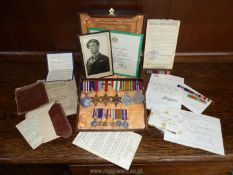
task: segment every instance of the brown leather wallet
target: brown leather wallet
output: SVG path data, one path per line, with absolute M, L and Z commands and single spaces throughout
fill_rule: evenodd
M 57 135 L 63 137 L 63 138 L 67 138 L 71 136 L 72 134 L 72 128 L 65 114 L 61 105 L 62 104 L 56 103 L 50 108 L 49 113 L 50 117 L 54 127 L 55 131 Z
M 15 91 L 15 98 L 17 106 L 17 111 L 18 115 L 20 115 L 35 109 L 49 102 L 48 96 L 46 91 L 45 86 L 43 82 L 37 82 L 20 88 L 17 88 Z

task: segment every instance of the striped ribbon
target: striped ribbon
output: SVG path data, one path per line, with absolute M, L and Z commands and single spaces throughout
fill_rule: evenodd
M 159 74 L 170 74 L 170 70 L 155 70 L 149 69 L 151 70 L 146 70 L 146 73 L 150 74 L 154 73 Z
M 108 118 L 109 116 L 109 118 L 121 120 L 127 120 L 127 109 L 108 109 L 98 108 L 94 108 L 93 112 L 93 116 L 91 117 L 96 118 L 105 118 L 103 117 Z
M 107 91 L 110 84 L 112 86 L 114 90 L 118 91 L 121 90 L 125 91 L 138 90 L 143 89 L 143 87 L 142 83 L 138 80 L 116 80 L 112 81 L 108 80 L 85 80 L 80 83 L 80 91 L 93 91 L 91 90 L 97 91 L 103 88 Z

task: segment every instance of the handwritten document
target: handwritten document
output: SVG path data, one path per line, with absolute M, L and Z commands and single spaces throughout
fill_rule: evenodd
M 37 117 L 28 117 L 20 123 L 16 125 L 16 127 L 20 132 L 32 148 L 34 149 L 41 145 L 43 142 L 43 136 L 40 129 L 39 125 L 39 121 Z
M 48 112 L 54 103 L 55 102 L 51 102 L 51 103 L 45 105 L 41 107 L 26 114 L 25 118 L 27 119 L 30 118 L 37 118 L 39 122 L 39 127 L 43 137 L 43 143 L 45 143 L 55 139 L 59 137 L 58 135 L 57 137 L 55 130 Z
M 144 63 L 143 68 L 146 69 L 172 69 L 174 60 L 177 41 L 180 23 L 180 21 L 176 20 L 168 20 L 152 19 L 148 19 L 147 22 L 146 39 L 145 46 L 144 59 Z
M 166 107 L 171 108 L 177 109 L 181 109 L 182 99 L 182 91 L 177 87 L 178 83 L 184 82 L 183 78 L 170 75 L 162 75 L 152 74 L 147 88 L 146 95 L 146 105 L 147 109 L 157 108 L 158 109 Z
M 63 53 L 61 54 L 47 54 L 48 73 L 47 76 L 46 81 L 50 81 L 65 80 L 71 80 L 73 77 L 73 60 L 72 53 Z
M 220 119 L 217 118 L 204 115 L 200 114 L 196 114 L 191 112 L 185 111 L 181 111 L 181 115 L 183 116 L 183 120 L 181 132 L 178 134 L 174 134 L 170 132 L 165 132 L 164 136 L 164 140 L 184 145 L 209 151 L 217 154 L 224 155 L 224 150 Z
M 66 116 L 74 114 L 76 114 L 77 108 L 77 103 L 78 99 L 77 98 L 77 88 L 75 79 L 68 81 L 61 81 L 49 82 L 45 82 L 45 85 L 49 100 L 50 101 L 55 101 L 61 104 L 65 113 Z
M 76 137 L 72 143 L 88 151 L 109 161 L 127 170 L 128 170 L 138 147 L 142 137 L 138 134 L 131 132 L 80 132 Z

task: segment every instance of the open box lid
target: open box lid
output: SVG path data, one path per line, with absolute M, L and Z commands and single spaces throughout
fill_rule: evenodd
M 145 16 L 144 14 L 139 14 L 133 13 L 129 11 L 120 11 L 116 13 L 114 9 L 111 8 L 109 11 L 109 14 L 105 13 L 105 15 L 102 11 L 102 13 L 97 12 L 95 13 L 89 13 L 85 12 L 83 13 L 79 13 L 80 20 L 81 26 L 81 33 L 84 34 L 88 33 L 88 28 L 97 28 L 109 30 L 116 30 L 126 32 L 130 32 L 139 34 L 144 33 L 144 26 L 143 28 Z
M 80 12 L 79 14 L 81 29 L 80 33 L 83 34 L 87 34 L 89 28 L 94 28 L 101 29 L 118 31 L 135 33 L 139 34 L 143 34 L 145 30 L 144 22 L 145 18 L 145 14 L 143 13 L 138 13 L 131 11 L 116 11 L 112 8 L 108 11 L 102 11 L 84 12 Z M 108 77 L 109 78 L 127 78 L 127 77 L 119 75 L 115 75 Z

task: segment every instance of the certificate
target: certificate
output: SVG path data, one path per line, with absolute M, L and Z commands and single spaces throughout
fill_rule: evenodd
M 122 32 L 114 30 L 110 32 L 111 34 L 112 56 L 113 54 L 113 67 L 114 73 L 115 75 L 119 75 L 138 78 L 140 59 L 141 51 L 143 38 L 143 34 L 139 34 L 126 32 Z M 89 32 L 95 32 L 102 31 L 102 29 L 90 28 L 89 27 Z
M 144 59 L 143 69 L 172 69 L 174 61 L 176 47 L 178 34 L 179 31 L 180 21 L 176 20 L 166 20 L 148 19 L 147 23 L 146 38 L 145 46 Z

